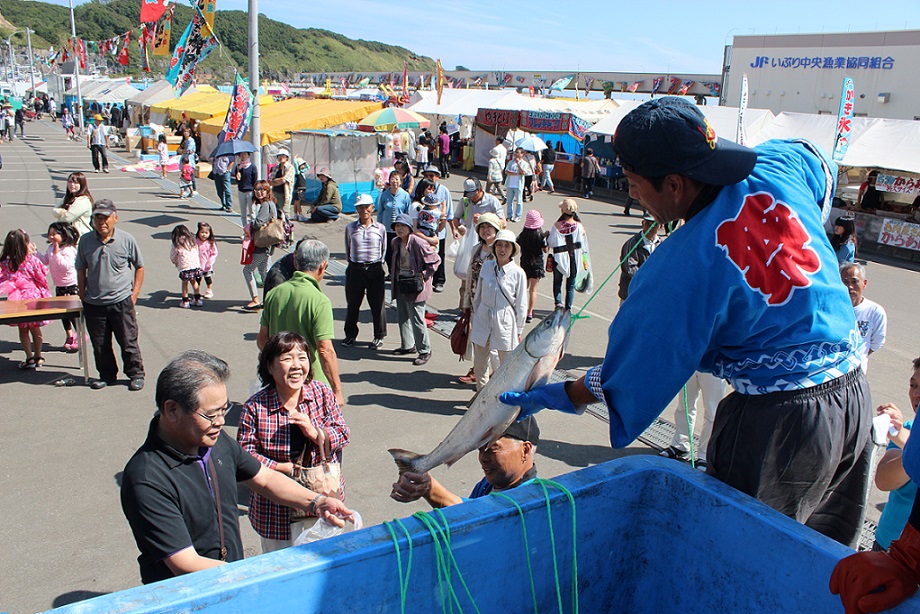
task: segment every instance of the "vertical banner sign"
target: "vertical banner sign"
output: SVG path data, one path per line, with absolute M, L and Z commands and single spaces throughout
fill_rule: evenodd
M 232 140 L 243 140 L 248 130 L 252 115 L 254 98 L 246 82 L 237 73 L 236 82 L 232 90 L 229 108 L 223 128 L 218 138 L 220 143 Z
M 404 62 L 403 83 L 403 94 L 402 99 L 403 105 L 409 101 L 408 86 L 409 86 L 407 73 L 408 67 L 408 62 L 406 61 Z
M 166 80 L 172 84 L 176 95 L 180 96 L 194 83 L 196 66 L 208 56 L 217 46 L 217 39 L 213 35 L 203 16 L 203 12 L 197 11 L 177 44 L 165 76 Z
M 199 0 L 198 7 L 203 14 L 208 27 L 211 30 L 205 34 L 209 35 L 212 33 L 216 11 L 216 0 Z
M 166 8 L 166 0 L 142 0 L 140 14 L 140 21 L 144 23 L 155 22 L 162 16 Z
M 436 84 L 437 100 L 437 104 L 440 105 L 443 91 L 445 78 L 442 66 L 440 59 L 438 59 L 436 65 L 437 71 Z
M 87 64 L 87 58 L 86 47 L 85 42 L 81 39 L 77 39 L 77 47 L 76 51 L 79 58 L 80 68 L 85 71 Z
M 748 81 L 746 73 L 743 73 L 742 78 L 739 106 L 737 132 L 736 131 L 738 145 L 739 144 L 744 146 L 746 138 L 744 126 L 744 114 L 748 104 Z
M 836 132 L 833 151 L 833 159 L 836 163 L 842 161 L 847 151 L 850 139 L 854 112 L 854 102 L 855 96 L 854 81 L 852 77 L 844 77 L 842 88 L 841 99 L 838 116 Z
M 150 72 L 148 48 L 152 38 L 154 24 L 144 23 L 141 28 L 141 33 L 139 39 L 138 38 L 139 43 L 141 63 L 141 67 L 144 72 Z
M 122 47 L 121 51 L 118 56 L 118 63 L 124 66 L 128 66 L 129 62 L 129 48 L 131 33 L 130 31 L 125 34 L 124 39 L 124 43 Z
M 663 81 L 663 77 L 659 77 L 654 79 L 653 84 L 653 88 L 651 93 L 652 95 L 657 94 Z
M 153 56 L 169 56 L 170 52 L 169 48 L 170 44 L 170 38 L 173 13 L 175 5 L 171 5 L 158 21 L 156 26 L 154 35 Z

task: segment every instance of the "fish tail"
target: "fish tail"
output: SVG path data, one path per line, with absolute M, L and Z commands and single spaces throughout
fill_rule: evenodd
M 393 457 L 399 469 L 400 475 L 408 471 L 416 472 L 417 459 L 421 458 L 423 455 L 403 449 L 389 449 L 388 451 Z

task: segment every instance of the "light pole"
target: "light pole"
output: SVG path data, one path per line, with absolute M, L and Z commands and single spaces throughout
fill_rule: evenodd
M 253 153 L 252 163 L 256 166 L 259 177 L 263 176 L 261 164 L 260 106 L 259 41 L 258 18 L 258 0 L 248 0 L 249 34 L 249 61 L 249 85 L 253 95 L 253 109 L 249 131 L 250 141 L 256 149 Z
M 9 80 L 11 84 L 14 80 L 15 60 L 12 49 L 11 38 L 16 34 L 22 32 L 22 30 L 14 30 L 6 39 L 6 43 L 8 54 L 8 70 Z
M 80 81 L 78 43 L 76 38 L 74 12 L 73 5 L 73 0 L 69 0 L 70 16 L 73 48 L 75 57 L 74 60 L 74 70 L 77 92 L 77 107 L 75 115 L 77 115 L 79 124 L 79 130 L 82 137 L 84 132 L 84 123 L 83 102 Z

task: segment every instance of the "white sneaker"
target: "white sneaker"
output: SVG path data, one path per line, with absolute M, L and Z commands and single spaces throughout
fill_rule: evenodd
M 204 298 L 208 298 L 209 299 L 213 297 L 213 293 L 211 289 L 209 288 L 208 288 L 204 295 Z
M 192 191 L 191 195 L 193 196 L 197 196 L 198 194 L 198 192 L 196 191 Z

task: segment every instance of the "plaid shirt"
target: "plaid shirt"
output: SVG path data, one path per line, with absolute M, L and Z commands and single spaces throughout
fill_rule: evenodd
M 245 404 L 241 415 L 237 438 L 241 446 L 267 467 L 274 470 L 278 463 L 296 461 L 291 452 L 291 438 L 287 410 L 282 407 L 274 386 L 269 386 L 254 394 Z M 304 385 L 303 392 L 297 410 L 309 415 L 314 425 L 324 428 L 331 444 L 332 456 L 329 460 L 341 461 L 341 451 L 348 443 L 350 431 L 329 387 L 325 384 L 314 380 Z M 258 534 L 264 538 L 282 540 L 291 539 L 290 520 L 291 508 L 276 503 L 256 493 L 251 491 L 249 513 L 251 524 Z M 321 459 L 318 448 L 307 438 L 310 466 L 315 466 Z M 344 477 L 342 477 L 342 499 L 344 499 Z

